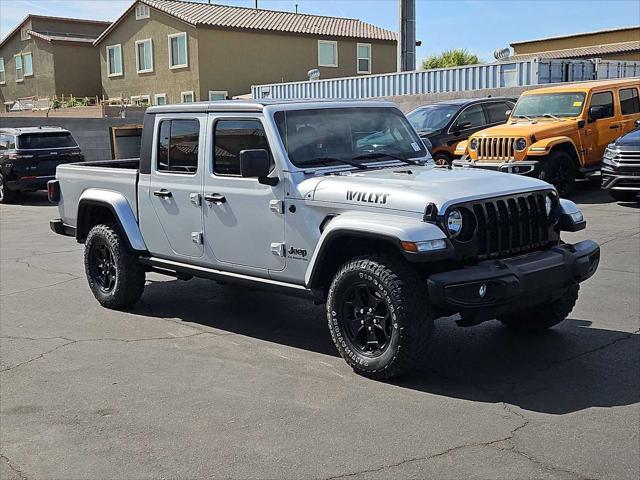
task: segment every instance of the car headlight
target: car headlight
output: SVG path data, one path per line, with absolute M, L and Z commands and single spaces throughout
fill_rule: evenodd
M 476 138 L 472 138 L 469 144 L 469 148 L 472 150 L 476 150 L 478 145 L 478 141 Z
M 455 209 L 450 211 L 447 217 L 447 227 L 452 237 L 456 237 L 462 230 L 463 224 L 463 218 L 462 214 L 459 210 Z
M 518 138 L 515 142 L 515 148 L 517 151 L 521 151 L 525 149 L 527 145 L 526 139 L 524 138 Z
M 615 149 L 615 145 L 611 144 L 606 148 L 603 156 L 604 160 L 609 160 L 611 164 L 617 156 L 617 152 Z

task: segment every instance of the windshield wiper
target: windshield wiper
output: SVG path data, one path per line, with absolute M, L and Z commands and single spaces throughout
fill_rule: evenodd
M 534 120 L 533 118 L 523 114 L 519 114 L 521 115 L 514 115 L 515 118 L 524 118 L 528 120 L 529 121 L 533 122 Z
M 342 163 L 353 166 L 359 169 L 367 169 L 368 167 L 364 164 L 346 159 L 333 157 L 318 157 L 303 163 L 306 164 L 315 164 L 313 163 L 327 164 L 335 162 Z
M 357 160 L 376 159 L 386 157 L 400 161 L 407 164 L 418 165 L 422 165 L 419 162 L 388 153 L 382 152 L 374 152 L 370 153 L 359 155 L 353 158 L 353 160 Z
M 548 113 L 544 113 L 542 116 L 546 118 L 551 118 L 557 120 L 561 120 L 558 116 Z

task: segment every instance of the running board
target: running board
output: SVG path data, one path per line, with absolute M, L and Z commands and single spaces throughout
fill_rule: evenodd
M 155 272 L 175 276 L 193 276 L 218 281 L 224 283 L 232 283 L 294 296 L 314 299 L 313 291 L 303 286 L 275 280 L 262 278 L 236 273 L 223 271 L 195 265 L 189 264 L 153 257 L 139 257 L 138 261 L 142 264 L 151 267 Z

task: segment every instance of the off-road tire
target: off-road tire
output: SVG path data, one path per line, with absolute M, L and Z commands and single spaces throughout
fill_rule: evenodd
M 145 271 L 135 255 L 129 249 L 117 226 L 100 224 L 93 227 L 88 234 L 85 242 L 84 261 L 86 274 L 90 289 L 100 304 L 106 308 L 117 309 L 133 305 L 139 300 L 143 292 L 145 284 Z M 114 280 L 112 288 L 102 288 L 100 276 L 97 272 L 96 259 L 96 253 L 98 249 L 103 252 L 107 251 L 111 255 Z
M 562 151 L 554 151 L 549 154 L 549 156 L 541 161 L 541 166 L 538 175 L 539 178 L 553 185 L 562 197 L 572 192 L 577 174 L 576 167 L 574 162 L 570 155 Z
M 626 202 L 636 202 L 640 201 L 640 196 L 639 192 L 632 191 L 614 190 L 610 190 L 609 192 L 613 198 L 617 201 Z
M 428 303 L 425 283 L 409 265 L 400 257 L 373 254 L 353 259 L 342 266 L 335 275 L 329 289 L 326 306 L 328 324 L 332 339 L 339 353 L 356 373 L 377 380 L 384 380 L 399 376 L 411 369 L 416 360 L 424 356 L 434 329 L 434 319 Z M 346 328 L 347 319 L 342 315 L 347 292 L 355 286 L 364 282 L 379 294 L 388 307 L 391 330 L 391 335 L 386 348 L 377 356 L 369 356 L 355 348 L 348 335 Z
M 443 153 L 437 153 L 433 155 L 434 164 L 444 166 L 450 166 L 452 163 L 452 159 L 447 155 Z
M 18 194 L 14 191 L 8 189 L 4 183 L 4 177 L 0 174 L 0 204 L 6 204 L 14 202 Z
M 512 329 L 525 332 L 539 332 L 551 328 L 566 319 L 574 307 L 578 298 L 579 284 L 575 284 L 566 289 L 562 297 L 549 303 L 498 318 L 504 325 Z

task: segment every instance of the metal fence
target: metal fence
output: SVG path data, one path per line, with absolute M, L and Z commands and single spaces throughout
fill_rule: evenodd
M 588 80 L 640 76 L 640 62 L 626 61 L 582 60 L 548 60 L 531 59 L 513 62 L 500 62 L 459 67 L 385 74 L 272 84 L 252 86 L 252 98 L 257 99 L 351 99 L 464 91 L 508 87 L 513 87 Z

